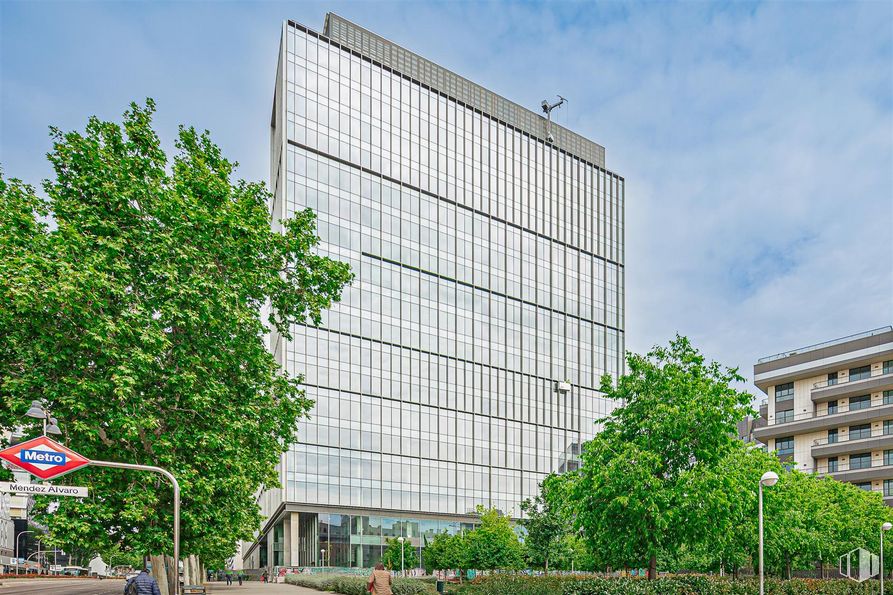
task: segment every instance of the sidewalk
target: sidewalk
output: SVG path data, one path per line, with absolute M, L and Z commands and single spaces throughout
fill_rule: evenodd
M 227 586 L 224 582 L 214 582 L 206 583 L 209 594 L 218 595 L 218 594 L 233 595 L 321 595 L 322 592 L 307 588 L 290 585 L 283 583 L 271 583 L 247 582 L 240 586 L 236 583 L 231 586 Z

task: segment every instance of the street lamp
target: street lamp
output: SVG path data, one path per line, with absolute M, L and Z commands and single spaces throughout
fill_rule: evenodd
M 45 437 L 48 433 L 55 435 L 61 435 L 62 433 L 58 427 L 56 418 L 51 417 L 47 406 L 45 402 L 37 400 L 33 400 L 29 409 L 26 413 L 26 416 L 38 419 L 42 419 L 43 423 L 43 434 Z M 47 421 L 49 421 L 50 425 L 47 425 Z
M 881 525 L 880 540 L 880 591 L 881 595 L 884 595 L 884 533 L 890 530 L 893 526 L 890 522 L 886 522 Z
M 771 487 L 776 484 L 779 478 L 775 472 L 767 471 L 761 477 L 759 481 L 758 496 L 758 514 L 759 536 L 759 591 L 760 595 L 764 595 L 764 576 L 763 547 L 764 543 L 763 530 L 763 486 Z
M 325 549 L 321 549 L 321 562 L 320 564 L 321 566 L 325 566 L 325 554 L 326 550 Z
M 29 533 L 34 533 L 34 531 L 26 530 L 28 531 L 23 531 L 18 533 L 15 540 L 16 550 L 16 575 L 20 574 L 19 573 L 19 568 L 20 564 L 19 559 L 19 546 L 18 548 L 19 541 L 19 537 L 24 534 Z
M 401 576 L 405 576 L 404 561 L 404 544 L 405 538 L 401 536 L 397 538 L 401 546 Z

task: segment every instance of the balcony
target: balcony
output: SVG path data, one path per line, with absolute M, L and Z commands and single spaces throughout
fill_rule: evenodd
M 854 379 L 847 378 L 839 380 L 825 381 L 815 383 L 811 391 L 811 398 L 814 403 L 820 403 L 856 395 L 868 394 L 893 389 L 893 370 L 888 366 L 871 372 L 868 376 L 860 376 Z
M 893 417 L 893 403 L 881 403 L 871 406 L 851 409 L 847 406 L 839 406 L 835 411 L 830 413 L 826 411 L 796 414 L 785 418 L 779 418 L 768 420 L 765 426 L 754 429 L 754 438 L 763 442 L 768 439 L 797 434 L 818 431 L 861 422 L 868 422 L 884 416 Z
M 893 448 L 893 432 L 862 438 L 856 438 L 850 439 L 849 434 L 840 437 L 833 441 L 830 441 L 826 438 L 814 440 L 811 453 L 814 458 L 819 458 L 830 457 L 857 452 L 862 452 L 884 450 Z
M 870 465 L 850 467 L 849 462 L 839 462 L 836 468 L 827 464 L 821 465 L 816 465 L 814 472 L 818 475 L 823 476 L 830 476 L 839 481 L 852 482 L 856 483 L 882 479 L 889 479 L 893 478 L 893 464 L 885 464 L 884 457 L 880 457 L 872 458 Z
M 761 358 L 756 362 L 759 364 L 767 363 L 800 354 L 817 351 L 845 343 L 872 337 L 890 332 L 893 328 L 888 326 L 879 328 L 812 345 L 794 350 L 781 353 Z

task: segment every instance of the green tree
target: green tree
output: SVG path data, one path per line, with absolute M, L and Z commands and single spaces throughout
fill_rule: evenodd
M 597 560 L 588 547 L 585 539 L 580 533 L 562 535 L 560 546 L 557 550 L 558 554 L 555 559 L 554 568 L 558 570 L 579 572 L 584 571 L 593 571 L 597 570 L 598 566 Z
M 382 564 L 390 570 L 401 570 L 401 549 L 402 551 L 403 561 L 402 568 L 408 570 L 413 569 L 418 567 L 418 557 L 416 553 L 416 547 L 411 544 L 408 539 L 401 544 L 398 538 L 390 538 L 386 540 L 386 547 L 382 555 Z
M 436 534 L 429 540 L 426 536 L 422 554 L 425 568 L 427 572 L 434 570 L 445 570 L 461 568 L 462 564 L 458 563 L 459 559 L 457 550 L 458 540 L 453 536 L 444 531 Z
M 650 578 L 655 579 L 657 558 L 662 551 L 676 551 L 683 543 L 696 543 L 714 521 L 696 513 L 703 505 L 704 493 L 694 493 L 687 488 L 694 477 L 716 466 L 727 454 L 735 441 L 736 424 L 750 409 L 751 395 L 730 387 L 732 383 L 745 381 L 736 371 L 706 360 L 686 338 L 678 336 L 666 347 L 657 346 L 645 356 L 630 353 L 627 357 L 628 373 L 620 377 L 615 386 L 608 375 L 603 378 L 601 388 L 607 398 L 622 404 L 604 422 L 604 429 L 584 448 L 580 482 L 576 483 L 580 521 L 594 551 L 615 567 L 647 565 Z
M 688 475 L 684 489 L 696 496 L 695 505 L 689 513 L 693 516 L 711 521 L 699 539 L 689 541 L 677 552 L 665 551 L 665 559 L 672 570 L 718 571 L 722 568 L 735 576 L 740 568 L 752 563 L 757 553 L 757 485 L 762 474 L 771 470 L 784 477 L 785 471 L 776 456 L 752 445 L 735 441 L 724 457 L 716 465 L 701 467 L 701 473 Z
M 777 485 L 764 490 L 765 526 L 765 553 L 767 570 L 790 579 L 794 570 L 814 568 L 818 562 L 835 566 L 839 556 L 857 547 L 862 547 L 874 552 L 878 552 L 880 525 L 886 521 L 893 521 L 893 512 L 884 503 L 880 493 L 863 490 L 854 485 L 795 471 L 782 474 Z
M 451 535 L 446 532 L 437 533 L 431 540 L 426 540 L 422 555 L 423 561 L 426 571 L 439 570 L 457 570 L 461 582 L 463 572 L 469 568 L 468 534 L 462 533 Z
M 0 408 L 0 427 L 11 428 L 28 420 L 23 415 L 33 399 L 45 399 L 64 432 L 62 442 L 89 458 L 157 465 L 173 471 L 182 486 L 182 553 L 220 560 L 231 556 L 238 539 L 250 539 L 262 520 L 253 494 L 277 483 L 275 464 L 294 439 L 296 425 L 312 405 L 300 389 L 300 377 L 288 377 L 265 344 L 269 332 L 275 350 L 295 322 L 320 321 L 321 312 L 337 299 L 351 276 L 348 265 L 316 255 L 315 215 L 307 209 L 280 223 L 270 219 L 272 197 L 263 184 L 232 180 L 236 164 L 226 159 L 207 133 L 180 127 L 174 159 L 169 161 L 152 126 L 153 101 L 143 106 L 132 104 L 120 124 L 90 118 L 84 133 L 52 129 L 53 148 L 48 156 L 56 175 L 43 183 L 45 199 L 21 181 L 0 179 Z M 163 479 L 146 474 L 90 467 L 68 480 L 91 488 L 89 499 L 64 499 L 51 515 L 44 499 L 34 511 L 59 545 L 75 545 L 95 551 L 171 552 L 172 492 Z
M 495 509 L 485 509 L 479 506 L 477 511 L 480 518 L 480 524 L 472 531 L 465 534 L 467 558 L 467 568 L 479 570 L 512 569 L 522 568 L 524 564 L 523 555 L 523 547 L 508 518 L 502 515 Z
M 565 488 L 569 484 L 560 476 L 550 475 L 540 483 L 540 493 L 533 499 L 526 499 L 521 504 L 522 517 L 520 524 L 525 529 L 524 545 L 528 561 L 533 566 L 542 567 L 547 574 L 551 563 L 558 558 L 567 559 L 568 564 L 571 558 L 565 550 L 572 543 L 564 538 L 573 534 L 573 520 L 567 513 L 568 509 L 566 503 L 569 497 Z

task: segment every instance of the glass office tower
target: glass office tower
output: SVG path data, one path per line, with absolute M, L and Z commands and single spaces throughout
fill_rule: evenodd
M 281 489 L 267 491 L 258 499 L 267 518 L 255 542 L 245 545 L 245 566 L 369 566 L 378 561 L 385 538 L 402 536 L 419 549 L 427 536 L 473 525 L 475 506 L 495 507 L 517 519 L 521 500 L 536 494 L 538 484 L 548 473 L 575 468 L 580 445 L 597 431 L 594 422 L 614 406 L 597 392 L 600 376 L 621 371 L 624 346 L 624 179 L 604 168 L 604 148 L 509 101 L 334 14 L 328 14 L 323 35 L 294 22 L 284 23 L 272 114 L 271 159 L 272 213 L 277 221 L 307 207 L 317 212 L 322 254 L 350 263 L 357 277 L 319 327 L 296 325 L 291 342 L 272 336 L 271 348 L 290 375 L 303 375 L 308 397 L 316 402 L 311 419 L 299 424 L 298 441 L 281 460 Z

